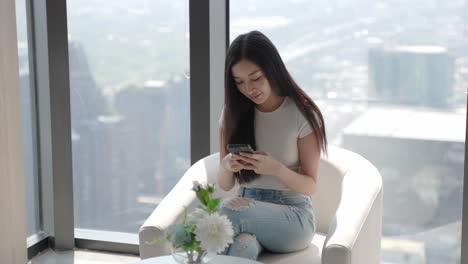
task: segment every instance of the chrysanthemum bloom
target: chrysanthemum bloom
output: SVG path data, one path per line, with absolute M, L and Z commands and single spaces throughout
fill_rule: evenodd
M 196 239 L 201 242 L 201 248 L 209 252 L 214 252 L 219 253 L 223 251 L 228 245 L 228 244 L 233 242 L 232 238 L 234 234 L 233 233 L 232 223 L 230 221 L 225 215 L 221 215 L 216 212 L 203 218 L 198 221 L 196 230 L 195 231 Z
M 204 210 L 200 208 L 196 208 L 192 213 L 188 214 L 187 219 L 187 224 L 198 224 L 198 222 L 202 219 L 203 219 L 208 216 L 208 213 Z

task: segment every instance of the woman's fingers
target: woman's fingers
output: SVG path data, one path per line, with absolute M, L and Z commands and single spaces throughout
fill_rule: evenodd
M 254 164 L 257 160 L 253 158 L 246 156 L 244 155 L 246 154 L 239 154 L 241 155 L 236 155 L 237 158 L 238 156 L 238 160 L 241 160 L 250 164 Z
M 239 155 L 233 154 L 232 159 L 239 162 L 242 166 L 251 165 L 253 164 L 251 163 L 256 161 L 254 160 L 249 159 L 251 160 L 249 160 Z
M 245 165 L 244 164 L 243 169 L 250 170 L 256 170 L 256 167 L 254 165 L 250 164 L 249 165 Z
M 246 169 L 246 164 L 244 164 L 240 159 L 239 161 L 235 160 L 231 162 L 231 165 L 232 163 L 231 168 L 236 169 L 234 170 L 238 171 L 242 169 Z
M 242 170 L 240 169 L 249 170 L 254 170 L 255 166 L 253 164 L 247 163 L 242 160 L 232 160 L 231 163 L 231 168 L 236 170 L 237 171 Z
M 260 150 L 257 150 L 254 152 L 255 154 L 268 155 L 268 153 L 264 151 Z

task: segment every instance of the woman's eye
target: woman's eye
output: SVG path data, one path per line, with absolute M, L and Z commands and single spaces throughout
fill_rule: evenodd
M 240 85 L 244 82 L 236 82 L 235 81 L 236 85 Z
M 253 80 L 254 81 L 258 81 L 264 76 L 259 76 L 259 77 Z

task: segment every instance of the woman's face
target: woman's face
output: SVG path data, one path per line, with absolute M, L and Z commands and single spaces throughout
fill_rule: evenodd
M 274 92 L 271 88 L 269 82 L 259 66 L 246 59 L 243 59 L 232 67 L 232 74 L 237 87 L 240 92 L 256 104 L 260 105 L 266 102 L 267 100 Z

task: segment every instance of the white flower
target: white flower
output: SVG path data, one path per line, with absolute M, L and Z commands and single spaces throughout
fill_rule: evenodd
M 202 186 L 198 181 L 194 180 L 195 181 L 192 181 L 193 186 L 192 189 L 193 190 L 196 192 L 198 192 Z
M 192 213 L 188 214 L 187 219 L 187 224 L 196 224 L 201 220 L 202 220 L 208 216 L 208 213 L 202 209 L 200 208 L 196 208 Z
M 210 215 L 207 215 L 197 223 L 197 227 L 195 231 L 196 239 L 201 242 L 201 248 L 209 252 L 214 252 L 219 253 L 223 251 L 228 244 L 233 242 L 233 231 L 232 224 L 228 218 L 224 215 L 220 215 L 220 214 L 216 212 Z

